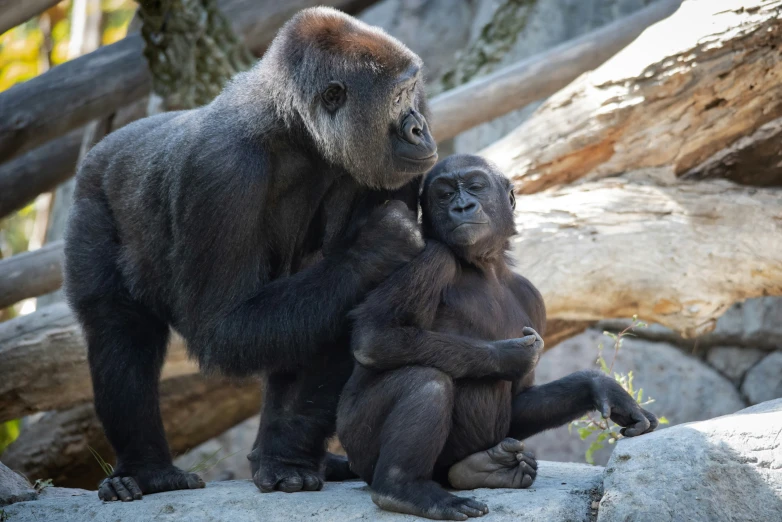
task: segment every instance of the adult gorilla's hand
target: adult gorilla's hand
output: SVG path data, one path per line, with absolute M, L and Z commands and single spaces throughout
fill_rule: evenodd
M 522 332 L 526 335 L 522 338 L 497 341 L 492 342 L 492 346 L 497 357 L 498 370 L 494 376 L 507 380 L 515 380 L 522 377 L 534 369 L 544 349 L 544 342 L 541 336 L 532 327 L 525 327 Z
M 425 243 L 415 216 L 402 201 L 392 200 L 375 209 L 361 229 L 353 249 L 358 254 L 361 265 L 362 271 L 376 277 L 381 280 L 398 268 L 411 260 L 423 251 Z
M 591 382 L 593 403 L 596 410 L 600 412 L 603 418 L 609 418 L 622 427 L 621 434 L 628 437 L 632 437 L 653 431 L 658 425 L 658 421 L 655 415 L 639 406 L 632 396 L 623 389 L 616 380 L 601 372 L 595 371 L 590 373 L 592 378 Z

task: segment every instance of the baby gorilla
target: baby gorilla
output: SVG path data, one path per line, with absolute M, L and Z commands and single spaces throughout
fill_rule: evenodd
M 510 271 L 505 255 L 515 231 L 513 213 L 515 202 L 510 183 L 495 167 L 478 156 L 453 156 L 437 164 L 425 180 L 421 201 L 426 248 L 423 253 L 384 282 L 353 312 L 354 326 L 352 346 L 357 365 L 341 396 L 338 412 L 338 435 L 349 457 L 351 469 L 372 487 L 374 503 L 384 509 L 436 519 L 463 520 L 488 513 L 488 506 L 476 500 L 454 496 L 441 488 L 472 489 L 480 487 L 526 488 L 536 477 L 537 463 L 519 441 L 541 431 L 560 426 L 595 409 L 624 427 L 625 436 L 635 436 L 652 430 L 658 425 L 655 416 L 641 408 L 614 380 L 597 371 L 581 371 L 543 386 L 533 386 L 534 370 L 543 349 L 542 333 L 546 322 L 543 299 L 530 281 Z

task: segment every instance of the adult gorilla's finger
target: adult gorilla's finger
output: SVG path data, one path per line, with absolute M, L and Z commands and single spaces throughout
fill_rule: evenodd
M 123 483 L 120 477 L 115 477 L 111 479 L 112 486 L 120 500 L 124 502 L 132 501 L 133 497 Z
M 111 480 L 107 478 L 103 480 L 99 487 L 98 491 L 98 495 L 101 500 L 106 501 L 114 501 L 118 500 L 117 495 L 112 486 Z
M 143 496 L 140 488 L 133 477 L 123 477 L 122 482 L 133 496 L 134 500 L 140 500 Z
M 525 489 L 531 486 L 534 481 L 534 477 L 533 477 L 529 475 L 525 474 L 523 480 L 522 478 L 521 489 Z
M 312 473 L 303 473 L 303 491 L 318 491 L 322 489 L 323 483 L 321 479 L 316 474 Z

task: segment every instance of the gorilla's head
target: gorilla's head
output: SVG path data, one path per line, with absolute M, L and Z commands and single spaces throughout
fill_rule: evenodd
M 425 97 L 420 58 L 400 42 L 384 32 L 333 9 L 321 7 L 303 10 L 291 19 L 280 31 L 260 65 L 274 81 L 270 88 L 278 115 L 291 125 L 303 125 L 326 161 L 343 167 L 361 184 L 374 188 L 395 189 L 429 170 L 437 160 L 437 147 L 427 124 L 428 110 Z
M 446 244 L 459 256 L 468 261 L 488 259 L 501 255 L 507 247 L 508 239 L 516 233 L 513 212 L 515 201 L 512 184 L 493 164 L 478 156 L 470 155 L 453 155 L 438 163 L 425 178 L 421 201 L 424 235 L 438 240 Z

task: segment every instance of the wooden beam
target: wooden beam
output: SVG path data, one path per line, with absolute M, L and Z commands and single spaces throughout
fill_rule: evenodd
M 466 130 L 547 97 L 564 87 L 583 73 L 599 66 L 633 41 L 648 27 L 672 14 L 680 6 L 681 0 L 661 0 L 631 15 L 577 38 L 441 94 L 432 100 L 433 122 L 434 133 L 438 141 L 447 140 Z
M 148 94 L 151 88 L 151 80 L 146 61 L 142 53 L 144 46 L 142 37 L 138 34 L 131 34 L 125 39 L 58 66 L 35 78 L 0 93 L 0 161 L 6 161 L 70 131 L 85 125 L 90 121 L 104 117 Z M 282 2 L 238 0 L 221 0 L 220 5 L 250 49 L 260 52 L 267 46 L 282 23 L 298 10 L 307 7 L 324 4 L 333 6 L 353 8 L 372 2 L 351 0 L 333 0 L 325 2 L 314 0 L 298 0 L 294 2 Z
M 0 35 L 14 27 L 23 23 L 33 17 L 52 7 L 62 0 L 0 0 Z
M 57 241 L 45 245 L 36 251 L 22 253 L 0 261 L 0 308 L 4 308 L 29 297 L 36 297 L 56 290 L 62 285 L 62 267 L 63 241 Z
M 75 318 L 66 303 L 57 303 L 25 316 L 18 317 L 0 324 L 0 423 L 41 411 L 66 409 L 92 399 L 92 390 L 85 343 Z M 183 340 L 175 334 L 170 341 L 162 376 L 163 380 L 198 373 L 197 365 L 188 358 Z

